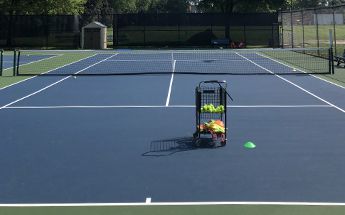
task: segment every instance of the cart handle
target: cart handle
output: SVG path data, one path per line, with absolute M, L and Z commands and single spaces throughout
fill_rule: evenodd
M 225 92 L 229 98 L 233 101 L 233 99 L 229 93 L 227 92 L 226 88 L 225 88 L 220 84 L 226 84 L 226 81 L 224 80 L 220 81 L 216 80 L 211 80 L 207 81 L 203 81 L 199 83 L 199 88 L 201 84 L 204 83 L 215 83 L 219 85 Z
M 202 83 L 226 83 L 226 81 L 224 80 L 220 81 L 216 80 L 211 80 L 207 81 L 200 82 Z

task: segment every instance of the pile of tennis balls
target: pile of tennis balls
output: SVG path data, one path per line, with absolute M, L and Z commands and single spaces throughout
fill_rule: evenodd
M 201 108 L 201 112 L 217 113 L 223 113 L 225 109 L 223 105 L 218 105 L 220 106 L 216 107 L 212 104 L 206 104 L 202 107 Z
M 225 127 L 224 123 L 220 120 L 210 120 L 209 122 L 201 124 L 199 127 L 200 132 L 206 132 L 208 131 L 212 133 L 225 133 Z

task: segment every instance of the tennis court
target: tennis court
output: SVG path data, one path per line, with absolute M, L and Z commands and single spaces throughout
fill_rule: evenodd
M 0 157 L 1 171 L 4 176 L 0 178 L 0 202 L 4 204 L 57 203 L 110 203 L 117 205 L 167 203 L 174 204 L 193 203 L 198 204 L 247 202 L 313 203 L 345 203 L 344 141 L 345 137 L 345 93 L 344 88 L 321 79 L 309 73 L 329 72 L 327 60 L 308 61 L 309 68 L 294 64 L 302 55 L 289 61 L 281 61 L 289 55 L 268 51 L 264 53 L 215 51 L 191 51 L 136 52 L 116 51 L 101 53 L 78 52 L 65 55 L 61 53 L 33 52 L 20 54 L 24 62 L 34 62 L 18 67 L 17 74 L 22 75 L 44 74 L 0 90 L 0 128 L 2 132 Z M 228 142 L 224 148 L 194 147 L 192 138 L 195 128 L 195 104 L 194 91 L 199 82 L 205 80 L 226 80 L 229 92 L 235 101 L 228 101 Z M 242 146 L 247 141 L 252 141 L 258 146 L 250 151 Z
M 36 55 L 26 56 L 20 59 L 20 64 L 19 62 L 15 52 L 13 51 L 6 51 L 0 50 L 1 59 L 0 74 L 4 76 L 12 76 L 15 72 L 14 70 L 13 72 L 13 67 L 17 67 L 15 63 L 17 63 L 21 65 L 26 65 L 39 62 L 53 57 L 56 55 L 46 55 L 42 54 L 40 55 Z

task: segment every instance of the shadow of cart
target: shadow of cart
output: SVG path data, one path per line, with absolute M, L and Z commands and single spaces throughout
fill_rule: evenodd
M 149 150 L 141 155 L 144 156 L 157 156 L 155 157 L 164 156 L 170 156 L 176 153 L 200 149 L 205 148 L 212 148 L 209 143 L 210 139 L 205 139 L 201 141 L 196 145 L 194 140 L 193 137 L 179 137 L 175 138 L 165 139 L 159 140 L 155 140 L 150 143 Z

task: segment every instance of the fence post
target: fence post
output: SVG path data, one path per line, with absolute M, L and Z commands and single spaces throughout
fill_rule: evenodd
M 47 50 L 49 46 L 49 19 L 48 15 L 45 15 L 44 18 L 44 24 L 45 22 L 44 26 L 45 25 L 44 27 L 46 44 L 45 43 Z M 56 44 L 55 45 L 56 47 Z
M 113 49 L 115 49 L 115 44 L 117 47 L 118 43 L 118 34 L 117 36 L 118 32 L 117 19 L 117 14 L 113 14 L 113 24 L 112 22 L 113 28 Z
M 177 22 L 178 26 L 177 25 L 178 29 L 178 44 L 181 45 L 181 41 L 180 30 L 181 32 L 180 27 L 181 23 L 180 23 L 182 18 L 180 14 L 180 16 L 178 20 L 178 24 Z
M 290 18 L 291 32 L 291 48 L 294 48 L 294 39 L 293 24 L 293 17 L 292 13 L 293 15 L 292 9 L 292 5 L 290 8 Z
M 117 38 L 116 41 L 118 47 L 120 42 L 119 39 L 119 32 L 120 34 L 119 30 L 120 31 L 118 18 L 119 18 L 117 14 L 117 22 L 116 20 L 117 28 L 116 26 L 117 31 L 116 34 Z
M 314 9 L 315 16 L 316 28 L 316 33 L 317 47 L 318 49 L 320 47 L 319 38 L 319 32 L 318 17 L 317 11 L 318 10 Z
M 243 27 L 244 41 L 247 45 L 248 44 L 247 39 L 246 29 L 246 25 L 244 23 Z
M 301 19 L 302 33 L 302 47 L 305 48 L 305 36 L 304 21 L 304 9 L 302 9 L 301 12 Z
M 333 23 L 333 35 L 334 41 L 333 39 L 334 43 L 334 50 L 336 56 L 337 54 L 337 47 L 336 32 L 336 28 L 335 13 L 334 6 L 332 6 Z
M 281 22 L 281 48 L 284 48 L 284 29 L 283 16 L 283 12 L 284 11 L 280 10 Z
M 144 41 L 144 46 L 146 46 L 146 17 L 143 13 L 142 17 L 143 15 L 142 19 L 143 17 L 144 27 L 144 31 L 143 29 L 144 36 L 143 34 L 144 39 L 143 37 Z
M 273 47 L 274 47 L 274 23 L 272 23 L 271 30 L 271 42 L 270 46 Z
M 1 48 L 0 53 L 0 76 L 2 76 L 3 66 L 3 52 L 4 52 Z

